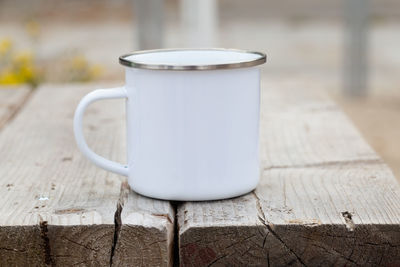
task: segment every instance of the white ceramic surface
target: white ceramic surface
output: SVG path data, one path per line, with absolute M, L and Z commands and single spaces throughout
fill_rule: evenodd
M 244 194 L 254 189 L 259 181 L 259 126 L 260 92 L 260 71 L 258 66 L 243 68 L 208 70 L 154 70 L 126 67 L 126 86 L 119 88 L 95 90 L 84 97 L 77 108 L 74 120 L 74 131 L 78 146 L 83 153 L 98 166 L 110 171 L 127 176 L 130 187 L 135 191 L 146 196 L 170 200 L 212 200 L 232 197 Z M 85 108 L 93 101 L 110 98 L 126 98 L 127 143 L 128 163 L 124 165 L 110 161 L 96 154 L 88 148 L 82 133 L 82 119 Z M 140 60 L 145 63 L 179 65 L 223 64 L 251 60 L 250 55 L 240 55 L 240 59 L 228 54 L 220 55 L 216 56 L 205 55 L 183 58 L 179 55 L 160 55 L 147 58 L 142 56 Z

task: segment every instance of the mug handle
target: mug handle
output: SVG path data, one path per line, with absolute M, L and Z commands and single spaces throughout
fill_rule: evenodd
M 74 117 L 74 133 L 77 145 L 81 152 L 90 160 L 95 164 L 100 167 L 104 169 L 121 175 L 128 176 L 128 166 L 109 160 L 97 154 L 90 149 L 87 144 L 84 137 L 83 132 L 82 125 L 83 115 L 88 105 L 98 100 L 107 99 L 127 98 L 127 93 L 125 87 L 117 87 L 119 88 L 105 89 L 99 89 L 91 92 L 82 98 L 76 109 Z

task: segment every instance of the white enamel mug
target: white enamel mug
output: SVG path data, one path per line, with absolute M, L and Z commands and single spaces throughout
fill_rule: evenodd
M 266 57 L 264 53 L 227 49 L 179 49 L 171 50 L 162 49 L 156 50 L 141 51 L 120 57 L 120 63 L 126 67 L 126 86 L 117 88 L 96 90 L 83 97 L 76 110 L 74 120 L 74 132 L 77 144 L 82 153 L 96 165 L 109 171 L 128 176 L 128 183 L 133 190 L 143 195 L 155 198 L 170 200 L 213 200 L 238 196 L 254 190 L 259 180 L 259 123 L 260 101 L 260 70 L 258 65 L 265 63 Z M 82 120 L 84 111 L 89 104 L 97 100 L 115 98 L 126 98 L 127 146 L 127 166 L 106 159 L 92 151 L 86 144 L 82 130 Z

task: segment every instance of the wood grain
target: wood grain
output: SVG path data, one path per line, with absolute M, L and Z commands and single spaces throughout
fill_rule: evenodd
M 131 190 L 127 190 L 128 186 L 124 183 L 124 194 L 125 194 L 122 212 L 120 217 L 118 233 L 118 241 L 116 242 L 115 253 L 113 259 L 113 265 L 118 266 L 172 266 L 173 262 L 174 221 L 175 217 L 174 210 L 169 202 L 139 196 Z
M 343 113 L 321 92 L 312 89 L 312 83 L 303 84 L 286 82 L 273 81 L 263 84 L 262 96 L 261 137 L 261 157 L 263 169 L 261 180 L 255 191 L 242 197 L 214 202 L 184 202 L 178 209 L 179 245 L 180 261 L 183 266 L 231 266 L 235 265 L 262 266 L 284 266 L 289 265 L 302 266 L 347 265 L 351 266 L 400 265 L 400 188 L 389 169 L 365 142 Z
M 20 109 L 24 104 L 31 94 L 32 90 L 25 86 L 20 86 L 16 87 L 0 87 L 0 129 L 16 114 L 17 114 Z
M 149 218 L 141 227 L 154 235 L 170 233 L 170 226 L 175 216 L 167 223 L 164 218 L 149 215 L 153 213 L 167 214 L 172 210 L 168 202 L 160 202 L 157 206 L 145 201 L 143 197 L 133 194 L 126 195 L 125 178 L 110 173 L 96 167 L 82 156 L 76 147 L 72 132 L 72 121 L 74 109 L 83 95 L 99 86 L 93 85 L 78 85 L 54 86 L 48 85 L 38 89 L 32 98 L 13 121 L 0 133 L 0 158 L 5 159 L 0 162 L 0 193 L 3 199 L 0 205 L 0 266 L 13 262 L 19 266 L 25 265 L 34 266 L 52 265 L 109 266 L 115 251 L 116 234 L 123 241 L 124 232 L 118 232 L 120 225 L 115 224 L 125 207 L 128 218 L 130 213 Z M 124 162 L 125 158 L 124 103 L 122 99 L 93 104 L 87 111 L 84 122 L 89 145 L 96 152 L 113 160 Z M 158 255 L 162 262 L 170 262 L 169 241 L 157 240 L 166 249 Z M 138 252 L 145 257 L 154 252 L 149 248 Z M 141 209 L 130 203 L 141 202 Z

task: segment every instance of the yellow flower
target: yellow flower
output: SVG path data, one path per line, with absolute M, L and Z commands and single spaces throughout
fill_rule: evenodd
M 0 40 L 0 56 L 3 56 L 7 54 L 11 50 L 12 46 L 13 45 L 11 40 L 9 39 L 2 39 L 4 40 Z
M 7 70 L 2 73 L 0 73 L 0 84 L 3 85 L 13 85 L 20 84 L 21 82 L 20 78 L 17 73 Z
M 92 66 L 91 67 L 89 71 L 91 78 L 94 79 L 98 77 L 103 73 L 103 69 L 101 65 L 97 64 L 96 64 Z
M 21 68 L 18 71 L 18 75 L 20 80 L 25 82 L 32 81 L 34 78 L 34 70 L 32 65 L 24 65 L 19 67 Z
M 81 55 L 77 55 L 68 60 L 67 63 L 67 68 L 68 80 L 71 81 L 90 81 L 98 77 L 102 72 L 102 67 L 99 65 L 91 65 L 88 61 L 85 56 Z
M 87 68 L 88 67 L 88 63 L 85 57 L 80 55 L 74 57 L 71 62 L 71 66 L 72 70 L 82 70 Z
M 0 72 L 0 84 L 7 85 L 12 85 L 19 84 L 28 83 L 34 86 L 37 85 L 39 78 L 38 72 L 34 64 L 34 58 L 31 52 L 22 52 L 11 56 L 13 56 L 11 60 L 8 65 L 4 69 L 4 70 Z
M 15 55 L 13 59 L 13 63 L 17 65 L 24 65 L 33 64 L 33 57 L 32 53 L 28 51 L 23 51 L 25 52 L 21 52 Z

